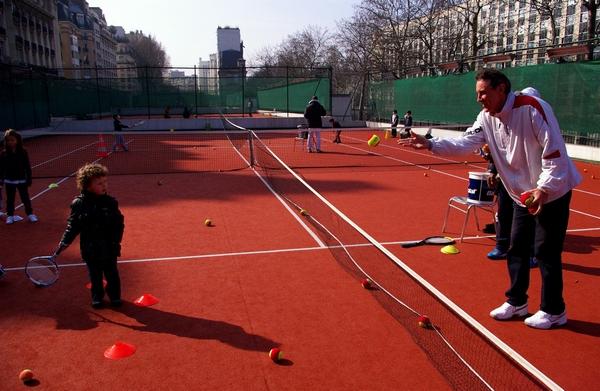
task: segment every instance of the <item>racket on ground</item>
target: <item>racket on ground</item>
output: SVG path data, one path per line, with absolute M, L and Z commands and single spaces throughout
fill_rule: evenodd
M 59 277 L 59 269 L 55 261 L 55 256 L 39 256 L 30 259 L 25 266 L 25 272 L 30 281 L 36 286 L 47 287 L 55 283 Z
M 439 236 L 431 236 L 419 241 L 402 242 L 401 245 L 404 248 L 408 248 L 420 246 L 425 245 L 447 245 L 454 244 L 455 240 L 451 238 L 447 237 Z

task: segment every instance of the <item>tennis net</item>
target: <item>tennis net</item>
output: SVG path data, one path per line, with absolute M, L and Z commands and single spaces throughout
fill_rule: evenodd
M 376 288 L 370 291 L 380 303 L 409 333 L 415 342 L 426 354 L 434 365 L 454 389 L 464 390 L 493 389 L 561 389 L 553 381 L 540 372 L 407 266 L 392 253 L 351 220 L 311 186 L 302 176 L 288 166 L 262 138 L 258 133 L 250 131 L 253 156 L 253 165 L 274 191 L 278 194 L 309 223 L 340 265 L 358 281 L 368 278 Z M 417 320 L 420 315 L 427 315 L 432 321 L 432 328 L 420 328 Z
M 29 153 L 34 177 L 40 178 L 69 176 L 85 163 L 98 161 L 107 166 L 112 175 L 133 174 L 198 173 L 240 170 L 251 166 L 253 152 L 252 139 L 246 129 L 237 127 L 223 117 L 223 130 L 195 131 L 129 131 L 116 133 L 72 132 L 42 132 L 27 136 L 25 146 Z M 342 129 L 342 144 L 333 143 L 335 131 L 329 128 L 321 131 L 323 153 L 308 155 L 306 151 L 306 129 L 254 131 L 264 145 L 268 147 L 294 169 L 369 170 L 385 170 L 465 163 L 465 157 L 447 158 L 398 146 L 393 140 L 386 140 L 384 129 Z M 383 141 L 378 148 L 368 147 L 367 140 L 374 134 L 378 134 Z M 471 163 L 485 166 L 481 157 L 476 154 L 466 158 Z M 123 137 L 123 146 L 116 141 Z

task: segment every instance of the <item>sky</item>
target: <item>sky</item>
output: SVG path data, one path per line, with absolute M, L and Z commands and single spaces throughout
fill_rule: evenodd
M 103 11 L 108 24 L 121 26 L 127 31 L 142 30 L 144 34 L 153 36 L 164 46 L 172 66 L 191 67 L 198 64 L 199 59 L 208 60 L 209 54 L 216 52 L 217 43 L 216 32 L 219 26 L 239 27 L 242 41 L 245 47 L 244 58 L 251 61 L 264 47 L 275 47 L 291 34 L 301 31 L 310 26 L 318 26 L 332 32 L 338 31 L 336 22 L 352 17 L 355 5 L 360 0 L 318 0 L 314 1 L 270 0 L 209 0 L 88 0 L 89 7 L 100 7 Z

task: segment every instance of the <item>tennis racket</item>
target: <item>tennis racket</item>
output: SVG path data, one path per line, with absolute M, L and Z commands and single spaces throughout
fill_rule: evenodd
M 146 122 L 142 120 L 143 121 L 139 121 L 134 124 L 133 124 L 132 128 L 142 125 Z
M 55 256 L 38 256 L 30 259 L 25 266 L 25 272 L 30 281 L 35 285 L 41 287 L 47 287 L 55 283 L 59 277 L 59 269 L 55 261 Z
M 447 245 L 454 244 L 455 240 L 451 238 L 447 237 L 439 236 L 431 236 L 419 241 L 402 242 L 401 245 L 404 248 L 408 248 L 415 247 L 423 245 Z

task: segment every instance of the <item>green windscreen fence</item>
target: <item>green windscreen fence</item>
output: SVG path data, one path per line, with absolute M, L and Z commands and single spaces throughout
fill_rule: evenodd
M 511 81 L 513 90 L 518 90 L 528 87 L 535 87 L 541 94 L 542 98 L 552 105 L 564 134 L 573 132 L 595 136 L 600 134 L 600 61 L 577 63 L 547 64 L 532 66 L 502 69 Z M 480 110 L 480 105 L 476 103 L 474 72 L 469 73 L 436 77 L 428 77 L 398 80 L 393 81 L 393 88 L 390 82 L 371 83 L 371 116 L 386 120 L 394 108 L 401 113 L 411 109 L 415 121 L 438 123 L 472 123 Z
M 270 88 L 261 90 L 257 89 L 257 96 L 258 108 L 262 110 L 271 110 L 296 113 L 302 113 L 307 105 L 309 100 L 314 96 L 318 96 L 320 103 L 330 112 L 330 85 L 329 78 L 319 78 L 314 80 L 309 80 L 287 84 L 283 83 L 283 86 Z
M 326 109 L 330 111 L 331 93 L 330 88 L 331 68 L 273 67 L 248 67 L 221 69 L 133 67 L 124 69 L 84 68 L 41 70 L 0 64 L 0 127 L 22 129 L 48 126 L 51 117 L 73 117 L 81 119 L 102 118 L 118 113 L 124 116 L 147 116 L 180 115 L 186 110 L 192 114 L 211 114 L 226 113 L 241 114 L 263 110 L 302 112 L 312 96 L 317 95 Z

